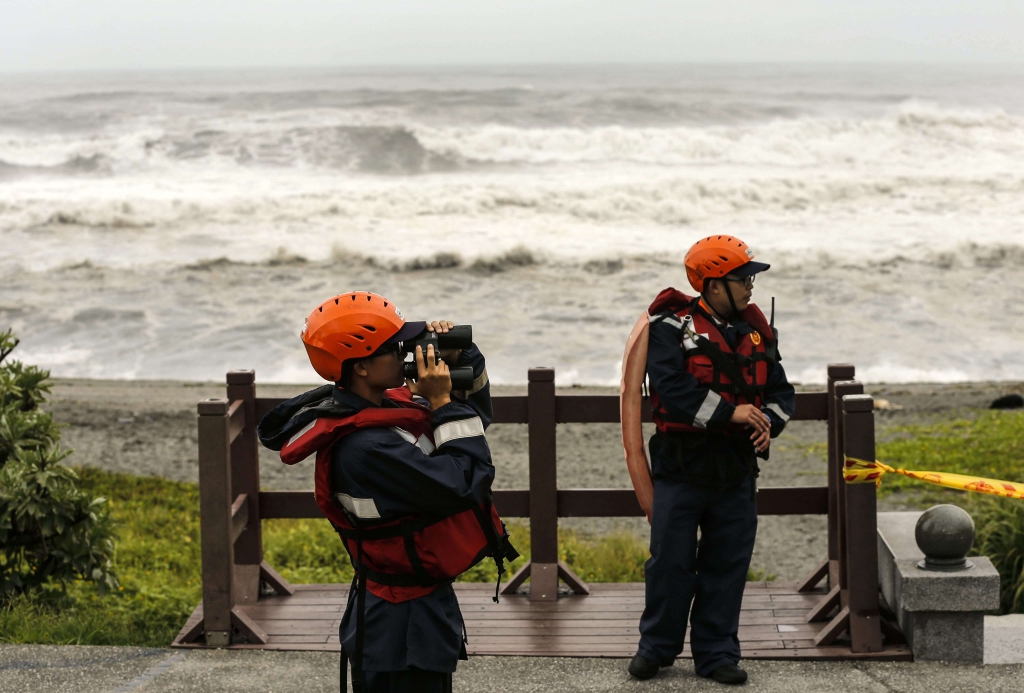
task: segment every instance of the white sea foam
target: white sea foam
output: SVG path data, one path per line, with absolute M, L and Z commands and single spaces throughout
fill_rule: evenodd
M 1014 162 L 1024 149 L 1024 118 L 1009 115 L 998 109 L 987 111 L 945 109 L 934 105 L 911 102 L 882 117 L 866 119 L 809 117 L 730 126 L 635 128 L 616 126 L 589 128 L 519 128 L 497 125 L 479 127 L 432 129 L 415 127 L 411 129 L 428 149 L 464 160 L 507 163 L 588 163 L 629 162 L 675 166 L 719 164 L 788 167 L 877 164 L 925 167 L 952 160 L 963 166 L 963 148 L 968 148 L 972 158 L 985 158 L 985 165 Z
M 773 269 L 758 285 L 760 300 L 777 295 L 787 368 L 796 379 L 819 383 L 828 361 L 853 360 L 863 378 L 889 381 L 1024 378 L 1020 308 L 1024 255 L 1024 105 L 1019 96 L 1020 74 L 1008 71 L 860 75 L 854 67 L 818 73 L 782 70 L 644 70 L 616 75 L 534 71 L 529 74 L 486 72 L 457 76 L 390 74 L 326 76 L 104 77 L 91 86 L 56 78 L 0 88 L 0 326 L 11 323 L 25 339 L 21 352 L 67 376 L 218 378 L 226 368 L 256 366 L 262 379 L 301 380 L 307 365 L 294 337 L 298 320 L 322 296 L 359 285 L 391 296 L 412 316 L 444 313 L 477 326 L 494 382 L 522 382 L 529 365 L 554 364 L 560 383 L 613 384 L 628 327 L 660 288 L 685 285 L 680 265 L 685 248 L 704 235 L 727 233 L 746 239 Z M 948 314 L 965 312 L 964 296 L 981 296 L 970 305 L 972 329 L 956 339 L 946 337 Z
M 949 383 L 991 379 L 989 374 L 982 372 L 970 373 L 961 369 L 930 369 L 884 362 L 884 363 L 860 365 L 856 370 L 857 380 L 868 383 L 888 383 L 892 384 L 930 382 L 945 382 Z M 827 380 L 827 369 L 816 365 L 794 374 L 790 374 L 790 379 L 803 384 L 825 384 Z

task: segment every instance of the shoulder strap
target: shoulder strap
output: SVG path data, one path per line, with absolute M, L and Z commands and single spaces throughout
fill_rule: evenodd
M 689 336 L 699 352 L 710 360 L 716 369 L 726 374 L 743 395 L 750 402 L 754 402 L 757 395 L 756 389 L 748 383 L 739 366 L 715 344 L 709 339 L 693 330 L 691 321 L 687 321 L 684 328 L 689 330 Z M 699 306 L 695 304 L 693 310 L 697 310 Z
M 757 396 L 757 390 L 748 383 L 739 366 L 733 361 L 716 345 L 708 339 L 694 333 L 693 338 L 699 352 L 711 360 L 715 367 L 726 374 L 749 402 L 754 402 Z

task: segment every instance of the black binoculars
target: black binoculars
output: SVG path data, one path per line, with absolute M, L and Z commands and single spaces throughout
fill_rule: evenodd
M 472 344 L 472 325 L 456 325 L 446 333 L 438 333 L 425 329 L 414 338 L 401 343 L 401 353 L 414 353 L 417 346 L 422 347 L 425 360 L 427 356 L 427 346 L 434 345 L 435 358 L 439 357 L 440 350 L 469 348 Z M 453 390 L 467 390 L 472 389 L 474 378 L 472 368 L 466 367 L 457 368 L 449 366 Z M 404 377 L 415 381 L 418 377 L 418 370 L 416 362 L 412 361 L 404 364 Z

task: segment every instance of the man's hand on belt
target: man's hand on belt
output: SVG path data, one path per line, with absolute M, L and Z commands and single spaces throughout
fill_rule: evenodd
M 769 447 L 771 423 L 766 414 L 748 403 L 736 406 L 730 420 L 731 422 L 747 426 L 754 430 L 751 439 L 758 452 L 764 452 Z

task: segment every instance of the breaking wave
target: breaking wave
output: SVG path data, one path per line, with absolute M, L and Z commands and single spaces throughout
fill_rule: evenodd
M 1009 115 L 1002 110 L 980 111 L 947 109 L 920 103 L 907 103 L 890 116 L 874 119 L 803 117 L 732 126 L 643 128 L 614 126 L 590 128 L 544 128 L 526 129 L 499 125 L 438 129 L 416 129 L 417 135 L 427 148 L 456 159 L 478 162 L 547 164 L 627 162 L 662 165 L 728 164 L 790 166 L 835 164 L 852 165 L 863 162 L 920 163 L 963 157 L 965 147 L 975 155 L 986 155 L 1008 160 L 1024 152 L 1024 118 Z
M 1024 119 L 1001 110 L 958 110 L 910 101 L 879 118 L 800 116 L 726 125 L 649 126 L 535 127 L 498 123 L 479 123 L 447 126 L 418 122 L 407 115 L 382 115 L 370 126 L 365 114 L 332 114 L 310 109 L 279 118 L 209 117 L 193 122 L 140 122 L 129 130 L 109 130 L 80 137 L 43 135 L 0 136 L 0 175 L 11 176 L 11 172 L 63 174 L 186 170 L 203 165 L 233 168 L 260 168 L 407 175 L 459 171 L 487 165 L 516 166 L 591 164 L 633 164 L 662 166 L 715 165 L 750 165 L 792 168 L 815 166 L 901 165 L 927 169 L 953 161 L 963 165 L 965 152 L 973 165 L 1016 164 L 1024 154 Z M 54 165 L 59 156 L 67 163 Z
M 243 262 L 220 256 L 181 265 L 183 271 L 213 272 L 239 267 L 308 266 L 311 270 L 364 267 L 392 273 L 415 273 L 436 270 L 466 272 L 484 276 L 540 265 L 548 266 L 564 272 L 583 272 L 599 276 L 617 274 L 627 269 L 645 266 L 674 267 L 683 275 L 683 255 L 643 253 L 575 260 L 571 258 L 553 256 L 544 249 L 533 249 L 520 245 L 503 252 L 465 257 L 455 251 L 403 258 L 370 256 L 335 246 L 328 260 L 314 261 L 280 246 L 263 261 Z M 913 267 L 941 270 L 965 269 L 972 270 L 1024 269 L 1024 246 L 1012 244 L 991 244 L 964 243 L 949 250 L 939 252 L 918 247 L 888 254 L 853 258 L 849 256 L 819 251 L 770 251 L 763 256 L 771 261 L 773 275 L 784 274 L 798 276 L 808 271 L 861 270 L 886 274 Z M 85 261 L 63 265 L 61 271 L 96 270 L 97 263 Z
M 235 261 L 223 256 L 202 260 L 184 265 L 183 270 L 209 272 L 241 266 L 264 266 L 269 267 L 309 265 L 316 267 L 355 267 L 360 266 L 395 273 L 412 273 L 433 270 L 462 270 L 481 275 L 494 274 L 542 263 L 538 254 L 522 246 L 517 246 L 507 251 L 491 255 L 480 255 L 467 261 L 457 252 L 440 252 L 429 255 L 406 258 L 374 257 L 336 247 L 332 251 L 330 260 L 311 264 L 307 258 L 280 247 L 267 259 L 261 262 L 247 262 Z M 586 262 L 587 271 L 598 271 L 591 267 L 622 266 L 621 260 Z M 65 266 L 61 269 L 93 268 L 93 263 L 87 262 Z
M 54 165 L 27 165 L 13 164 L 0 159 L 0 180 L 13 179 L 26 176 L 39 175 L 64 175 L 109 174 L 110 170 L 109 160 L 100 153 L 87 156 L 75 156 L 62 163 Z
M 657 292 L 670 284 L 687 291 L 681 260 L 656 256 L 615 257 L 577 262 L 555 258 L 538 250 L 520 248 L 484 257 L 426 255 L 401 262 L 337 250 L 329 260 L 313 261 L 284 249 L 256 263 L 242 263 L 219 257 L 185 267 L 121 268 L 81 262 L 58 270 L 11 273 L 0 316 L 30 336 L 26 342 L 40 354 L 40 361 L 64 375 L 213 379 L 240 365 L 258 369 L 261 380 L 313 378 L 294 335 L 305 311 L 330 294 L 355 288 L 379 291 L 398 303 L 407 315 L 428 318 L 442 310 L 453 318 L 475 325 L 495 382 L 522 383 L 529 366 L 555 365 L 560 383 L 607 384 L 615 382 L 619 371 L 615 364 L 631 325 Z M 1021 327 L 1006 317 L 1018 313 L 1018 289 L 1008 278 L 1020 275 L 1024 265 L 1024 245 L 984 246 L 964 244 L 950 256 L 924 251 L 903 255 L 895 254 L 857 265 L 837 255 L 802 256 L 787 252 L 771 252 L 772 270 L 756 289 L 761 308 L 777 297 L 777 323 L 785 341 L 785 366 L 792 379 L 807 383 L 822 381 L 828 362 L 855 362 L 860 379 L 889 382 L 1018 379 L 1024 377 L 1024 360 L 1020 353 Z M 972 309 L 972 329 L 950 333 L 950 307 L 961 305 L 968 287 L 983 287 L 986 299 Z M 70 293 L 82 296 L 72 311 L 60 311 Z M 915 290 L 894 295 L 893 275 Z M 67 335 L 74 335 L 75 353 L 63 354 Z M 1002 279 L 989 281 L 995 270 Z
M 350 219 L 414 220 L 432 217 L 560 216 L 591 223 L 638 222 L 662 225 L 683 225 L 748 212 L 787 214 L 840 208 L 858 214 L 890 209 L 906 212 L 943 212 L 951 209 L 983 210 L 989 207 L 1020 207 L 1024 188 L 1024 173 L 978 174 L 938 170 L 894 175 L 852 175 L 841 173 L 744 177 L 694 177 L 668 173 L 652 176 L 571 176 L 552 182 L 525 177 L 494 179 L 459 178 L 410 187 L 400 185 L 338 186 L 328 180 L 294 188 L 264 184 L 251 191 L 241 189 L 245 181 L 238 181 L 237 188 L 215 198 L 183 190 L 193 201 L 142 191 L 127 199 L 105 196 L 75 202 L 59 198 L 35 199 L 23 205 L 15 199 L 0 202 L 0 229 L 77 225 L 95 228 L 141 228 L 205 224 L 250 224 L 255 221 L 331 223 Z
M 403 127 L 366 127 L 333 126 L 329 127 L 304 127 L 241 133 L 218 130 L 203 130 L 184 136 L 167 134 L 158 139 L 148 140 L 145 145 L 153 155 L 161 155 L 171 160 L 190 161 L 210 158 L 246 166 L 313 168 L 381 174 L 406 174 L 453 170 L 456 165 L 454 160 L 426 149 L 412 132 Z

